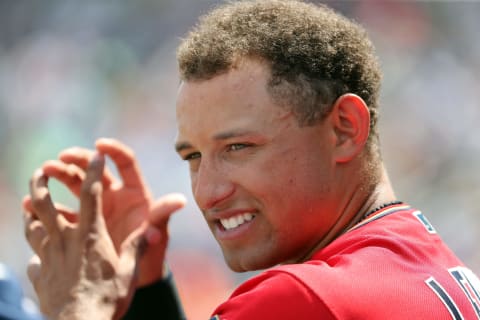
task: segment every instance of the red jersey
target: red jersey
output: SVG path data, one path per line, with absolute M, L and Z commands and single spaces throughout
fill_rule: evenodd
M 264 320 L 301 319 L 430 319 L 480 319 L 480 281 L 452 252 L 441 239 L 422 213 L 403 204 L 390 206 L 378 211 L 349 230 L 326 247 L 315 253 L 310 260 L 300 264 L 284 265 L 267 270 L 247 281 L 234 291 L 230 298 L 214 311 L 212 319 L 233 320 L 260 319 Z

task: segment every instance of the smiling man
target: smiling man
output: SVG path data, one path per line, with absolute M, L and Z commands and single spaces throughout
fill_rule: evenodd
M 266 268 L 279 263 L 300 261 L 312 253 L 338 221 L 336 203 L 341 202 L 334 197 L 350 197 L 346 187 L 338 188 L 333 185 L 342 183 L 335 171 L 334 146 L 325 142 L 325 138 L 335 139 L 332 124 L 326 121 L 319 125 L 301 127 L 292 111 L 278 106 L 267 91 L 269 71 L 263 62 L 252 59 L 242 59 L 227 73 L 205 81 L 184 82 L 180 87 L 177 106 L 178 134 L 177 150 L 183 159 L 189 162 L 193 194 L 223 252 L 228 265 L 235 271 L 246 271 Z M 368 110 L 360 103 L 364 118 L 364 142 L 368 134 Z M 342 97 L 345 104 L 356 104 L 357 96 Z M 337 229 L 342 230 L 346 225 L 338 225 Z M 342 190 L 341 194 L 335 195 L 336 190 Z
M 178 136 L 175 147 L 181 158 L 189 163 L 192 190 L 195 200 L 220 247 L 228 265 L 234 271 L 266 270 L 244 283 L 212 313 L 212 319 L 474 319 L 480 316 L 480 281 L 447 247 L 421 212 L 396 199 L 381 159 L 376 129 L 380 73 L 372 45 L 361 27 L 325 7 L 285 0 L 236 2 L 222 6 L 205 16 L 181 44 L 178 55 L 181 79 L 177 103 Z M 168 237 L 167 230 L 168 217 L 185 203 L 179 195 L 170 195 L 153 202 L 131 149 L 115 140 L 99 139 L 95 151 L 78 148 L 66 149 L 57 160 L 47 162 L 32 178 L 30 195 L 24 201 L 27 237 L 37 256 L 29 266 L 29 275 L 39 296 L 42 310 L 53 319 L 110 319 L 183 318 L 170 273 L 163 266 Z M 80 213 L 78 221 L 69 210 L 51 203 L 47 186 L 49 176 L 66 184 L 80 199 Z M 119 170 L 122 181 L 118 181 L 104 166 L 104 155 L 111 157 Z

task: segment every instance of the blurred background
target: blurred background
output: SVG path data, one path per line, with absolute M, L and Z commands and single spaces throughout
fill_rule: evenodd
M 121 139 L 133 148 L 155 195 L 176 191 L 185 192 L 191 204 L 172 218 L 169 259 L 190 319 L 206 319 L 215 306 L 224 299 L 238 283 L 252 275 L 232 273 L 225 267 L 219 250 L 191 199 L 187 166 L 174 153 L 175 123 L 174 108 L 178 77 L 176 71 L 175 49 L 180 39 L 201 15 L 220 2 L 211 0 L 146 0 L 128 1 L 66 0 L 0 0 L 0 205 L 0 260 L 13 268 L 21 280 L 27 295 L 35 299 L 25 271 L 31 252 L 24 238 L 20 201 L 27 190 L 31 173 L 46 160 L 56 158 L 59 151 L 70 146 L 92 147 L 96 138 L 104 136 Z M 480 273 L 480 250 L 476 249 L 480 238 L 480 19 L 480 2 L 344 1 L 326 1 L 327 4 L 364 25 L 376 46 L 384 71 L 380 124 L 384 157 L 399 198 L 422 210 L 448 244 L 475 272 Z M 63 188 L 52 181 L 54 199 L 76 207 L 76 200 Z

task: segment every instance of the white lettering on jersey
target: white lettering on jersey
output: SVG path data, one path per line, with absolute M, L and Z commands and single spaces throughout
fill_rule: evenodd
M 440 299 L 446 307 L 449 312 L 454 320 L 464 320 L 463 316 L 457 306 L 453 300 L 443 287 L 432 277 L 431 277 L 424 281 L 434 292 Z
M 419 211 L 414 211 L 412 214 L 417 218 L 430 234 L 436 234 L 436 231 L 432 225 L 424 215 Z
M 463 291 L 469 300 L 472 306 L 476 313 L 478 319 L 480 319 L 480 281 L 476 275 L 472 271 L 467 268 L 463 267 L 449 268 L 449 272 L 456 281 Z
M 478 319 L 480 319 L 480 280 L 472 271 L 465 267 L 457 267 L 447 269 L 449 273 L 463 292 L 470 303 Z M 464 316 L 451 296 L 437 280 L 433 277 L 430 277 L 424 282 L 428 285 L 444 304 L 454 320 L 460 320 L 464 319 Z

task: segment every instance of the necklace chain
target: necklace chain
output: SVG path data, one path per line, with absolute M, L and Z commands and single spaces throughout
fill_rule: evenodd
M 396 200 L 391 202 L 385 203 L 367 212 L 362 218 L 362 220 L 366 219 L 366 218 L 375 213 L 385 208 L 390 206 L 395 205 L 403 204 L 403 202 L 401 201 Z

